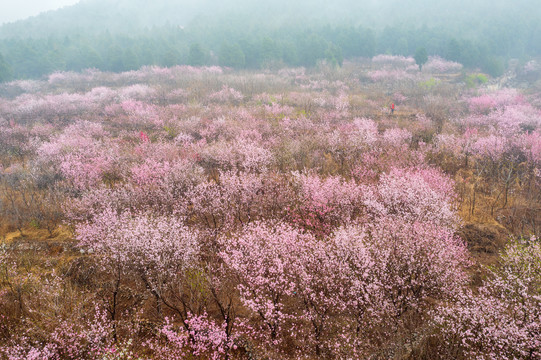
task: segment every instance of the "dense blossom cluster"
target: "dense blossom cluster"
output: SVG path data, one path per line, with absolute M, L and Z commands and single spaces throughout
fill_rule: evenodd
M 462 64 L 455 62 L 446 60 L 440 57 L 436 56 L 429 56 L 427 63 L 423 65 L 423 71 L 431 73 L 443 74 L 450 73 L 456 73 L 461 71 L 463 67 Z
M 541 242 L 533 235 L 530 239 L 517 240 L 508 245 L 501 257 L 501 264 L 491 272 L 490 276 L 479 289 L 479 294 L 474 294 L 469 290 L 464 291 L 453 306 L 442 308 L 435 319 L 436 323 L 442 327 L 446 342 L 442 345 L 448 348 L 443 351 L 470 358 L 501 358 L 510 359 L 514 358 L 535 359 L 541 357 L 541 299 L 539 295 L 541 281 Z
M 337 70 L 324 67 L 320 70 L 292 69 L 257 74 L 238 74 L 222 68 L 151 67 L 120 74 L 108 74 L 93 70 L 80 73 L 54 73 L 45 81 L 8 83 L 0 89 L 5 96 L 0 101 L 0 211 L 8 226 L 21 231 L 49 226 L 52 235 L 62 219 L 73 232 L 76 243 L 65 260 L 38 265 L 57 269 L 38 274 L 14 253 L 0 248 L 0 357 L 10 359 L 243 359 L 266 358 L 331 359 L 413 357 L 424 349 L 443 359 L 531 359 L 540 358 L 540 222 L 531 211 L 522 216 L 520 209 L 534 209 L 541 201 L 541 115 L 534 103 L 515 90 L 478 91 L 447 85 L 462 96 L 450 96 L 442 83 L 426 85 L 427 76 L 457 72 L 461 65 L 432 57 L 420 73 L 413 59 L 380 54 L 365 67 Z M 520 238 L 506 246 L 499 262 L 472 291 L 471 269 L 476 262 L 459 233 L 465 217 L 478 215 L 481 204 Z M 401 109 L 392 115 L 387 112 L 391 100 Z
M 387 55 L 378 55 L 372 58 L 372 62 L 373 70 L 367 73 L 367 75 L 370 80 L 377 83 L 388 82 L 403 82 L 410 83 L 420 79 L 420 74 L 414 59 L 410 57 Z
M 415 59 L 412 57 L 408 57 L 396 55 L 388 55 L 380 54 L 372 58 L 372 63 L 377 64 L 382 66 L 386 66 L 400 68 L 404 68 L 415 65 Z

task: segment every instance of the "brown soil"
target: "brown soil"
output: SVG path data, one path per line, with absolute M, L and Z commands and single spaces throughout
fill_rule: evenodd
M 509 234 L 507 230 L 501 226 L 489 224 L 467 223 L 456 233 L 465 241 L 472 256 L 473 264 L 470 269 L 472 276 L 472 285 L 475 287 L 481 285 L 484 278 L 486 277 L 488 268 L 497 264 L 500 254 L 508 240 Z

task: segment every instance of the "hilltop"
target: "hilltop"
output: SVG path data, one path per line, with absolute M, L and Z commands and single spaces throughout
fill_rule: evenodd
M 408 24 L 423 25 L 450 29 L 460 36 L 476 36 L 481 31 L 494 23 L 501 25 L 510 35 L 514 33 L 513 27 L 507 26 L 511 23 L 533 23 L 541 17 L 541 10 L 530 5 L 528 0 L 519 0 L 511 2 L 504 0 L 487 1 L 483 0 L 471 1 L 461 0 L 450 2 L 419 0 L 406 2 L 393 0 L 362 0 L 358 1 L 340 0 L 333 2 L 318 0 L 303 0 L 292 2 L 284 0 L 262 0 L 257 2 L 246 0 L 157 0 L 149 2 L 142 0 L 83 0 L 76 4 L 4 25 L 0 27 L 0 38 L 17 37 L 45 37 L 64 34 L 68 31 L 72 33 L 91 34 L 106 32 L 127 34 L 155 26 L 171 25 L 184 27 L 221 22 L 235 22 L 239 24 L 278 27 L 303 21 L 303 25 L 318 23 L 361 25 L 377 29 Z

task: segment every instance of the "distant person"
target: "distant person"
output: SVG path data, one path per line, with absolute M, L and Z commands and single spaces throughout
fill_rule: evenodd
M 395 104 L 393 103 L 390 105 L 391 115 L 394 114 L 395 106 Z

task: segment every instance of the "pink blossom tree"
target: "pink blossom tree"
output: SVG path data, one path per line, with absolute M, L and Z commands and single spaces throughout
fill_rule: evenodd
M 375 189 L 365 187 L 364 200 L 369 212 L 377 217 L 386 216 L 410 222 L 428 222 L 445 226 L 454 227 L 459 223 L 455 213 L 456 201 L 453 181 L 439 170 L 430 168 L 414 168 L 406 169 L 394 168 L 387 174 L 383 174 Z
M 221 257 L 238 281 L 238 287 L 243 305 L 257 318 L 255 340 L 268 351 L 273 351 L 274 348 L 283 344 L 289 336 L 294 335 L 287 329 L 294 316 L 290 311 L 288 304 L 298 291 L 297 279 L 299 262 L 304 260 L 309 247 L 316 242 L 312 235 L 300 233 L 300 231 L 285 224 L 276 224 L 254 223 L 244 228 L 242 232 L 232 237 L 225 237 L 221 239 L 222 247 Z
M 299 195 L 299 204 L 294 208 L 290 209 L 291 222 L 308 230 L 319 236 L 328 235 L 335 227 L 352 222 L 355 218 L 362 215 L 362 211 L 361 188 L 352 181 L 346 181 L 339 176 L 332 176 L 324 179 L 313 173 L 304 174 L 298 173 L 294 173 L 295 186 Z
M 440 328 L 445 341 L 442 345 L 441 353 L 454 358 L 470 358 L 533 359 L 541 357 L 541 299 L 539 298 L 541 266 L 541 247 L 538 239 L 533 236 L 528 240 L 515 240 L 508 245 L 502 255 L 502 262 L 490 273 L 490 277 L 484 281 L 477 294 L 467 290 L 458 297 L 457 302 L 441 309 L 434 321 Z

